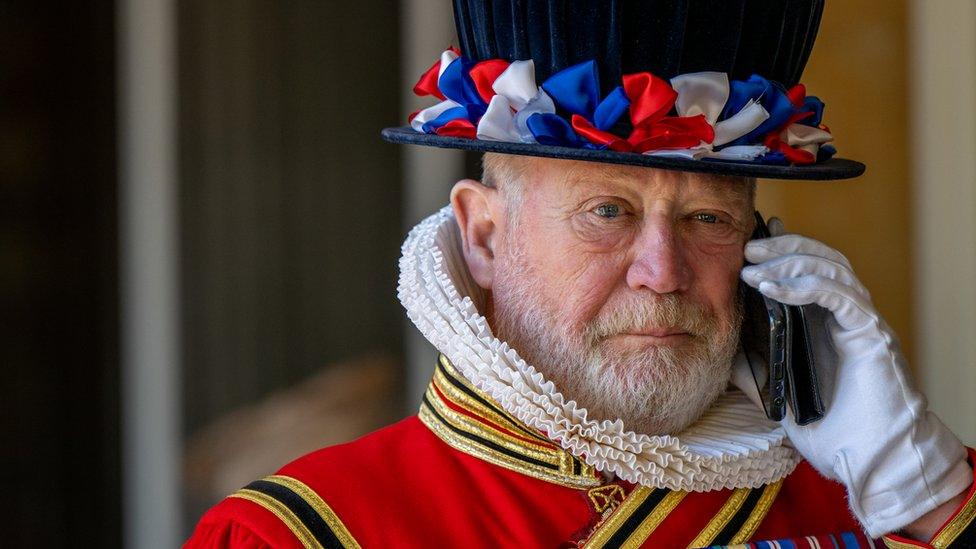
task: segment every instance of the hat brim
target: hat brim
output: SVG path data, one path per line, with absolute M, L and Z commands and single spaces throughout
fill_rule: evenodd
M 799 166 L 787 165 L 769 165 L 708 159 L 700 160 L 665 157 L 623 152 L 520 143 L 503 142 L 443 136 L 418 132 L 407 126 L 384 128 L 381 133 L 387 142 L 476 151 L 640 166 L 674 170 L 722 175 L 778 179 L 807 180 L 836 180 L 853 178 L 862 175 L 866 165 L 856 161 L 840 158 L 833 158 L 816 164 Z

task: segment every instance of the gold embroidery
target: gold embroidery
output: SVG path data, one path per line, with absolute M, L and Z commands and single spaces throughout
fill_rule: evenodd
M 587 494 L 596 512 L 601 514 L 614 508 L 624 500 L 626 495 L 621 485 L 614 484 L 606 485 L 590 489 Z
M 420 420 L 446 443 L 459 450 L 489 462 L 539 479 L 574 488 L 589 488 L 600 485 L 603 481 L 597 475 L 594 467 L 584 463 L 494 405 L 492 401 L 456 374 L 446 357 L 441 356 L 440 363 L 428 388 L 419 415 Z M 448 375 L 485 401 L 480 401 L 451 382 Z M 469 413 L 465 414 L 452 407 L 448 403 Z M 539 440 L 540 444 L 528 441 Z
M 573 488 L 590 488 L 600 484 L 601 480 L 588 471 L 593 469 L 584 469 L 581 474 L 573 474 L 564 472 L 560 470 L 547 468 L 504 453 L 466 438 L 454 431 L 436 415 L 431 408 L 425 404 L 420 409 L 419 416 L 420 420 L 443 441 L 454 448 L 468 454 L 488 462 L 538 479 Z
M 565 452 L 549 447 L 542 447 L 517 439 L 509 434 L 490 427 L 443 404 L 436 392 L 430 387 L 427 392 L 427 397 L 438 413 L 452 425 L 468 432 L 490 440 L 510 451 L 521 453 L 531 458 L 551 464 L 557 467 L 561 465 L 561 457 Z
M 747 488 L 742 488 L 734 491 L 729 498 L 723 505 L 716 514 L 693 540 L 689 543 L 688 548 L 697 548 L 710 546 L 715 538 L 727 525 L 732 518 L 741 508 L 752 490 Z
M 627 520 L 642 503 L 644 503 L 654 490 L 643 486 L 639 486 L 632 491 L 620 506 L 596 527 L 594 531 L 583 547 L 590 548 L 602 547 Z
M 342 522 L 327 503 L 307 485 L 294 478 L 282 475 L 273 475 L 263 479 L 281 485 L 293 491 L 309 504 L 324 521 L 345 549 L 360 549 L 359 545 Z
M 976 496 L 966 502 L 961 510 L 956 515 L 932 540 L 930 544 L 937 549 L 947 549 L 955 540 L 976 518 Z
M 270 496 L 254 490 L 245 488 L 239 490 L 230 496 L 246 500 L 256 504 L 264 508 L 273 514 L 289 528 L 305 548 L 322 549 L 322 546 L 296 515 L 283 504 Z
M 498 406 L 488 406 L 466 394 L 449 381 L 439 367 L 435 369 L 433 381 L 444 394 L 452 401 L 482 417 L 510 430 L 522 433 L 543 443 L 553 445 L 552 441 L 526 426 L 516 418 Z M 442 368 L 455 380 L 463 385 L 486 402 L 493 403 L 492 399 L 482 391 L 478 389 L 457 372 L 446 356 L 440 355 L 439 362 Z
M 729 545 L 744 543 L 750 539 L 766 516 L 779 492 L 783 482 L 782 479 L 776 482 L 766 485 L 762 494 L 755 507 L 746 520 L 742 528 L 730 540 Z
M 886 546 L 891 549 L 918 549 L 923 546 L 906 543 L 891 539 L 887 537 L 883 537 L 883 540 Z

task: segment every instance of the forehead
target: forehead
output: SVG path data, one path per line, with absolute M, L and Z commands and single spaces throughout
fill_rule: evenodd
M 541 158 L 532 158 L 519 161 L 525 163 L 521 170 L 526 179 L 563 194 L 575 194 L 582 191 L 625 190 L 643 195 L 666 193 L 681 196 L 705 196 L 733 203 L 751 203 L 753 186 L 748 178 L 734 177 L 632 166 Z

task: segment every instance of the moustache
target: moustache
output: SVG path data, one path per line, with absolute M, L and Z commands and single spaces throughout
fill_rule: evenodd
M 684 332 L 697 337 L 704 337 L 714 332 L 718 321 L 711 308 L 703 304 L 675 294 L 663 294 L 650 297 L 642 297 L 630 296 L 605 304 L 595 319 L 589 323 L 586 329 L 586 336 L 591 341 L 598 341 L 622 333 L 635 332 L 650 328 L 662 328 L 674 331 Z

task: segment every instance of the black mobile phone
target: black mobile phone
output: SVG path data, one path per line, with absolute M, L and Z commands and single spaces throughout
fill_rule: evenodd
M 824 410 L 811 347 L 807 315 L 803 307 L 786 305 L 764 296 L 755 289 L 741 283 L 744 316 L 741 330 L 743 350 L 749 362 L 767 417 L 780 422 L 785 416 L 787 403 L 793 411 L 797 424 L 804 425 L 823 418 Z M 771 237 L 761 213 L 756 211 L 756 226 L 751 239 Z
M 786 306 L 791 319 L 792 333 L 791 356 L 786 372 L 787 401 L 794 413 L 795 422 L 800 425 L 805 425 L 822 419 L 825 411 L 820 391 L 820 385 L 816 371 L 814 357 L 810 343 L 808 308 L 813 306 Z

